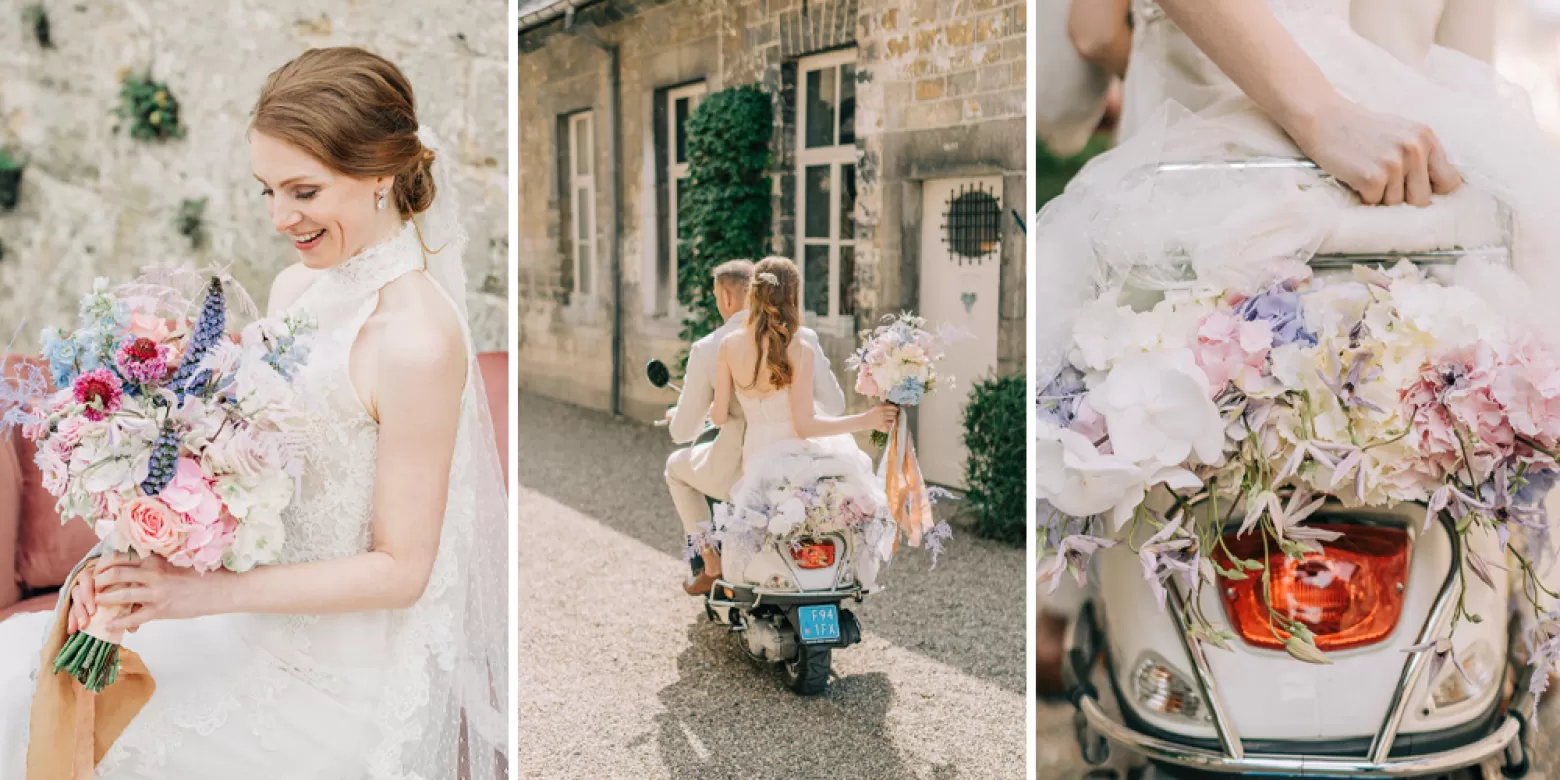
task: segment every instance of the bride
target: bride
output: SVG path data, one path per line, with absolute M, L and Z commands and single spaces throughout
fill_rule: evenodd
M 156 680 L 155 692 L 97 765 L 98 780 L 232 778 L 447 780 L 465 766 L 471 779 L 499 777 L 507 730 L 506 499 L 465 313 L 462 229 L 447 169 L 431 133 L 419 126 L 411 84 L 394 64 L 359 48 L 308 50 L 270 75 L 254 108 L 249 137 L 253 170 L 275 229 L 292 241 L 300 262 L 279 273 L 271 292 L 270 313 L 306 315 L 318 322 L 318 336 L 298 376 L 305 474 L 285 518 L 287 535 L 281 563 L 240 574 L 221 570 L 201 576 L 150 558 L 134 563 L 116 554 L 102 556 L 76 581 L 69 620 L 72 631 L 105 606 L 134 606 L 117 624 Z M 0 626 L 0 777 L 23 778 L 29 708 L 42 640 L 55 616 L 30 613 Z
M 812 392 L 815 367 L 812 350 L 795 337 L 800 326 L 800 274 L 792 260 L 772 256 L 757 263 L 749 289 L 746 326 L 726 336 L 719 345 L 711 420 L 718 426 L 726 424 L 733 394 L 739 402 L 747 424 L 743 444 L 744 474 L 732 488 L 730 508 L 759 510 L 766 506 L 765 489 L 771 482 L 799 473 L 811 479 L 832 477 L 847 480 L 874 498 L 880 519 L 889 515 L 882 480 L 873 475 L 871 461 L 848 434 L 870 430 L 888 431 L 897 417 L 897 408 L 885 403 L 853 415 L 832 417 L 816 414 Z M 757 549 L 743 543 L 744 537 L 720 533 L 720 517 L 730 513 L 718 511 L 715 536 L 722 541 L 723 562 L 706 546 L 706 575 L 710 583 L 727 568 L 732 576 L 740 578 L 744 563 Z M 877 564 L 886 559 L 886 549 L 872 561 L 858 561 L 857 576 L 869 587 Z

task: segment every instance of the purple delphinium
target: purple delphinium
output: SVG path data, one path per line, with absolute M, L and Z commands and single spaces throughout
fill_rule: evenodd
M 1273 347 L 1294 343 L 1314 346 L 1318 343 L 1317 336 L 1304 328 L 1300 294 L 1280 287 L 1273 287 L 1240 303 L 1235 309 L 1235 315 L 1246 321 L 1263 321 L 1269 324 L 1274 334 Z

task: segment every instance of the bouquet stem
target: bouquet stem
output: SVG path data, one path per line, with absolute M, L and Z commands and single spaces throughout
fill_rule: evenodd
M 77 632 L 68 638 L 53 663 L 53 672 L 58 673 L 65 672 L 78 681 L 91 693 L 98 693 L 118 680 L 120 672 L 120 642 L 100 638 L 112 635 L 106 629 L 107 622 L 119 614 L 119 610 L 101 608 L 93 617 L 87 628 Z

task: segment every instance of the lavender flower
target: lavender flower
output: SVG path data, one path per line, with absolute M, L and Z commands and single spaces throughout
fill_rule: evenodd
M 1246 321 L 1263 321 L 1269 324 L 1274 334 L 1273 347 L 1299 342 L 1307 346 L 1315 346 L 1318 342 L 1317 336 L 1304 328 L 1300 294 L 1278 287 L 1274 287 L 1262 293 L 1247 299 L 1235 308 L 1235 315 Z
M 179 442 L 177 433 L 170 427 L 164 429 L 154 444 L 150 460 L 148 477 L 141 485 L 142 489 L 147 495 L 156 496 L 167 486 L 175 474 L 177 465 Z
M 170 385 L 181 401 L 190 394 L 202 389 L 211 376 L 211 370 L 199 370 L 199 365 L 207 353 L 224 335 L 226 317 L 224 296 L 220 279 L 214 276 L 209 283 L 191 340 L 181 360 L 181 364 Z

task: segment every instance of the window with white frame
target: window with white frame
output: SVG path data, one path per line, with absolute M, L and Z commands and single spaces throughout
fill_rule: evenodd
M 667 228 L 669 254 L 668 271 L 664 287 L 664 297 L 659 306 L 661 311 L 668 314 L 680 311 L 678 299 L 678 273 L 681 238 L 679 232 L 681 193 L 689 173 L 687 135 L 687 122 L 693 111 L 706 94 L 706 84 L 701 82 L 667 90 L 666 97 L 667 189 L 668 193 Z
M 854 123 L 856 51 L 846 50 L 801 59 L 797 66 L 797 242 L 803 290 L 803 309 L 816 321 L 837 323 L 854 312 L 854 232 L 855 178 L 857 154 Z
M 572 234 L 574 273 L 574 293 L 588 297 L 593 294 L 596 275 L 596 192 L 594 170 L 594 130 L 592 112 L 585 111 L 568 117 L 568 161 L 569 181 L 567 189 L 572 211 Z

